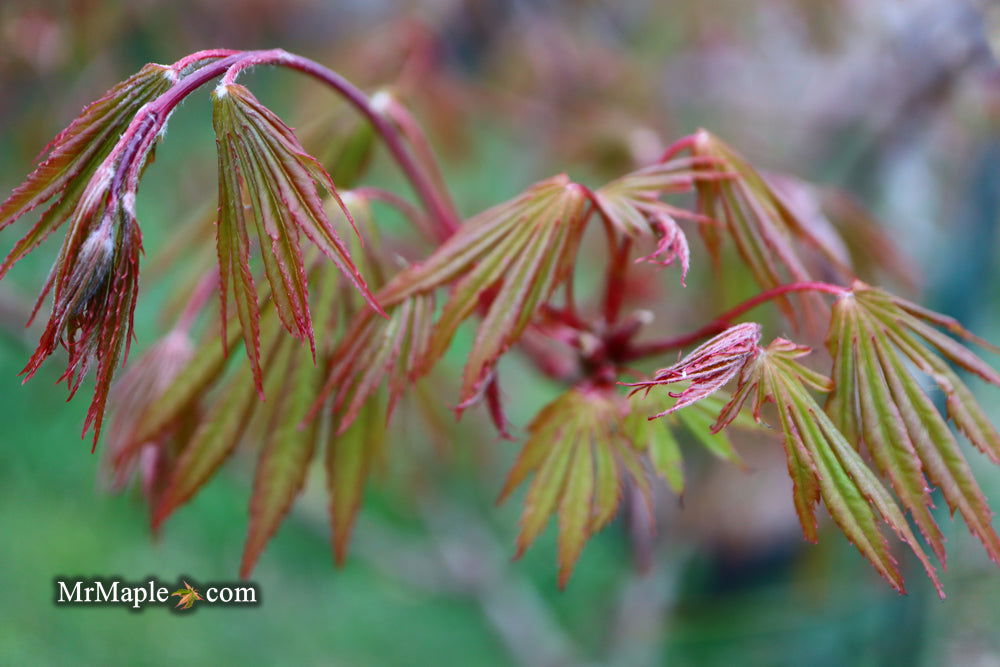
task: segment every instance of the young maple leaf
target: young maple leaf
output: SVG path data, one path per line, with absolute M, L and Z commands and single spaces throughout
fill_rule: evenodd
M 378 313 L 384 314 L 326 213 L 316 186 L 322 186 L 337 202 L 353 227 L 354 222 L 324 167 L 301 146 L 293 131 L 240 84 L 220 85 L 213 94 L 213 122 L 217 136 L 220 204 L 217 231 L 223 334 L 224 342 L 229 299 L 234 300 L 257 390 L 263 397 L 260 339 L 260 315 L 255 284 L 250 264 L 251 234 L 255 236 L 278 315 L 286 329 L 315 348 L 305 265 L 299 237 L 304 236 L 333 262 Z
M 569 277 L 586 223 L 584 189 L 563 174 L 536 183 L 514 199 L 491 208 L 471 218 L 427 259 L 399 274 L 379 292 L 379 302 L 387 306 L 397 304 L 414 295 L 452 285 L 450 295 L 433 327 L 417 372 L 422 375 L 444 354 L 462 322 L 477 312 L 483 315 L 464 369 L 459 410 L 469 406 L 484 394 L 499 357 L 518 341 L 538 310 L 549 298 L 555 288 Z
M 191 586 L 188 582 L 184 581 L 184 587 L 172 593 L 171 596 L 177 596 L 180 598 L 175 608 L 190 609 L 196 601 L 204 600 L 198 591 Z
M 644 389 L 647 393 L 654 386 L 686 382 L 690 384 L 680 392 L 668 394 L 677 400 L 675 404 L 650 419 L 664 416 L 698 401 L 716 392 L 739 373 L 757 353 L 761 330 L 758 323 L 743 323 L 730 328 L 701 345 L 676 364 L 657 371 L 653 379 L 625 385 L 635 387 L 633 394 Z
M 91 368 L 97 368 L 94 395 L 84 426 L 84 434 L 93 426 L 95 447 L 100 433 L 108 390 L 117 364 L 127 358 L 138 282 L 138 260 L 142 249 L 141 234 L 135 216 L 136 181 L 117 182 L 116 173 L 128 165 L 138 170 L 151 159 L 151 150 L 127 156 L 115 148 L 134 115 L 148 102 L 169 88 L 176 79 L 176 73 L 163 65 L 148 65 L 83 110 L 80 115 L 47 146 L 37 167 L 0 206 L 0 231 L 39 205 L 54 200 L 31 230 L 17 242 L 0 267 L 0 277 L 67 221 L 70 226 L 57 259 L 32 314 L 32 320 L 49 294 L 53 296 L 52 310 L 38 346 L 22 373 L 28 380 L 60 345 L 68 351 L 67 369 L 60 379 L 66 381 L 72 397 Z
M 833 519 L 847 537 L 897 591 L 905 593 L 902 577 L 878 524 L 880 519 L 890 526 L 899 538 L 911 548 L 942 597 L 943 591 L 935 570 L 916 538 L 896 502 L 852 445 L 815 401 L 807 388 L 828 393 L 834 385 L 828 378 L 805 367 L 794 360 L 809 353 L 811 349 L 778 337 L 765 348 L 761 348 L 740 375 L 740 382 L 731 402 L 723 410 L 715 427 L 719 429 L 729 423 L 743 404 L 754 394 L 753 414 L 759 421 L 763 404 L 774 402 L 783 436 L 789 474 L 793 482 L 793 498 L 805 538 L 815 543 L 818 539 L 815 506 L 822 500 Z
M 530 435 L 510 472 L 498 499 L 500 503 L 530 475 L 534 475 L 525 498 L 516 557 L 520 557 L 543 530 L 552 514 L 559 514 L 558 556 L 560 588 L 565 585 L 587 539 L 609 522 L 615 513 L 621 497 L 622 476 L 627 477 L 639 487 L 644 498 L 651 504 L 651 494 L 643 465 L 631 444 L 617 434 L 622 413 L 628 413 L 628 406 L 619 396 L 598 389 L 577 387 L 568 391 L 539 411 L 528 427 Z
M 828 241 L 815 234 L 808 224 L 799 218 L 768 180 L 734 149 L 706 130 L 699 130 L 693 137 L 691 147 L 693 156 L 715 160 L 713 170 L 726 173 L 728 178 L 709 179 L 702 177 L 694 181 L 698 196 L 698 213 L 718 221 L 721 225 L 700 225 L 699 230 L 713 259 L 718 266 L 723 230 L 732 239 L 738 254 L 760 286 L 766 290 L 791 281 L 808 281 L 814 273 L 828 268 L 830 258 L 837 256 Z M 806 322 L 816 313 L 825 312 L 825 306 L 816 294 L 802 294 Z M 777 302 L 790 321 L 799 323 L 804 318 L 796 313 L 789 299 L 783 298 Z M 815 250 L 828 261 L 817 267 L 806 262 L 810 255 L 803 250 Z
M 602 217 L 612 226 L 630 238 L 653 238 L 657 244 L 654 252 L 635 261 L 646 261 L 665 267 L 676 261 L 680 264 L 682 285 L 689 268 L 689 245 L 676 219 L 683 218 L 706 224 L 717 224 L 711 218 L 670 205 L 660 200 L 662 194 L 690 191 L 696 179 L 715 179 L 728 177 L 726 173 L 696 168 L 711 166 L 714 159 L 695 157 L 678 159 L 645 167 L 608 183 L 593 192 L 593 202 Z
M 969 388 L 949 365 L 948 361 L 1000 387 L 1000 376 L 973 352 L 934 327 L 940 327 L 954 335 L 994 349 L 965 330 L 957 322 L 858 281 L 834 305 L 828 340 L 836 386 L 826 405 L 826 411 L 843 434 L 864 444 L 880 473 L 887 478 L 941 562 L 945 562 L 944 539 L 931 512 L 930 483 L 940 488 L 949 507 L 963 516 L 971 532 L 979 538 L 994 561 L 1000 563 L 1000 539 L 992 527 L 992 513 L 956 439 L 946 423 L 947 416 L 967 439 L 996 463 L 1000 463 L 1000 436 Z M 906 363 L 938 385 L 946 398 L 943 415 Z

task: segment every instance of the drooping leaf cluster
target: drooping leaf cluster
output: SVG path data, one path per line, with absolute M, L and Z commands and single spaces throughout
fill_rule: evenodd
M 501 490 L 500 502 L 533 474 L 525 496 L 517 547 L 518 557 L 539 536 L 553 513 L 558 515 L 559 585 L 565 586 L 587 539 L 600 530 L 615 516 L 623 496 L 623 485 L 634 485 L 651 509 L 653 500 L 648 470 L 666 482 L 679 495 L 684 489 L 682 458 L 677 432 L 683 430 L 719 458 L 738 463 L 739 458 L 725 434 L 710 433 L 707 428 L 724 402 L 713 396 L 657 424 L 646 419 L 651 409 L 663 408 L 663 397 L 651 393 L 642 400 L 629 402 L 612 388 L 578 387 L 568 391 L 540 410 L 527 428 L 528 437 Z
M 0 279 L 9 269 L 68 221 L 69 227 L 56 261 L 37 302 L 32 319 L 50 293 L 54 299 L 51 313 L 38 346 L 22 373 L 29 379 L 61 344 L 70 355 L 63 376 L 73 396 L 92 367 L 96 365 L 96 387 L 83 432 L 93 426 L 95 448 L 101 430 L 106 400 L 116 366 L 125 361 L 132 333 L 132 321 L 138 284 L 138 260 L 142 248 L 141 233 L 135 219 L 134 194 L 113 189 L 113 172 L 121 160 L 115 152 L 120 136 L 144 105 L 168 89 L 177 78 L 167 66 L 150 64 L 91 104 L 43 150 L 37 167 L 0 207 L 0 229 L 4 229 L 35 208 L 54 199 L 27 234 L 17 242 L 0 267 Z M 152 156 L 137 156 L 143 164 Z

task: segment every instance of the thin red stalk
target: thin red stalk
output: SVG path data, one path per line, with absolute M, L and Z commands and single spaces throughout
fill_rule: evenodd
M 630 267 L 628 260 L 632 247 L 632 238 L 625 236 L 617 246 L 612 245 L 611 256 L 609 260 L 605 289 L 604 310 L 605 321 L 609 325 L 616 323 L 620 315 L 625 295 L 626 279 L 627 272 Z
M 196 52 L 188 55 L 174 63 L 171 67 L 175 72 L 179 73 L 188 67 L 200 61 L 219 58 L 223 58 L 239 54 L 241 51 L 228 49 L 210 49 Z
M 275 50 L 236 52 L 204 66 L 179 80 L 176 84 L 138 113 L 124 133 L 105 164 L 119 164 L 113 178 L 112 191 L 116 197 L 134 189 L 141 167 L 141 156 L 146 153 L 171 112 L 186 96 L 212 79 L 225 75 L 222 83 L 231 83 L 238 73 L 248 67 L 267 64 L 284 66 L 308 74 L 332 87 L 372 123 L 426 208 L 441 230 L 440 234 L 448 235 L 458 227 L 458 222 L 442 195 L 406 149 L 397 128 L 375 109 L 366 95 L 341 76 L 311 60 L 288 53 L 280 48 Z M 230 53 L 224 50 L 201 51 L 178 62 L 185 66 L 197 61 Z
M 125 194 L 123 186 L 137 178 L 142 162 L 139 158 L 148 150 L 157 133 L 161 130 L 172 110 L 189 94 L 207 82 L 223 74 L 231 66 L 239 62 L 247 54 L 237 54 L 216 61 L 182 78 L 158 98 L 146 105 L 136 115 L 107 159 L 104 165 L 112 165 L 120 159 L 113 177 L 112 192 L 117 198 Z M 272 52 L 250 52 L 254 53 L 274 53 Z
M 407 140 L 434 183 L 453 219 L 459 219 L 456 208 L 448 190 L 432 148 L 422 128 L 406 107 L 390 96 L 386 110 L 390 117 L 402 131 L 403 137 Z
M 235 64 L 235 68 L 226 74 L 223 83 L 231 82 L 239 71 L 248 67 L 265 64 L 279 65 L 305 73 L 325 83 L 334 89 L 372 123 L 434 221 L 440 228 L 442 237 L 450 236 L 459 226 L 459 222 L 446 203 L 447 197 L 439 192 L 425 170 L 421 169 L 404 145 L 400 134 L 396 127 L 372 105 L 371 101 L 363 92 L 337 73 L 309 59 L 280 50 L 249 53 Z
M 622 361 L 630 361 L 671 351 L 684 347 L 701 339 L 721 332 L 731 325 L 733 320 L 765 302 L 792 292 L 820 292 L 839 296 L 850 292 L 848 288 L 828 283 L 808 281 L 786 284 L 764 291 L 728 310 L 695 331 L 679 336 L 632 346 L 623 353 Z
M 662 163 L 668 161 L 677 154 L 693 146 L 697 138 L 697 135 L 688 135 L 679 139 L 667 147 L 659 159 L 658 162 Z
M 400 196 L 393 192 L 381 188 L 365 186 L 353 189 L 354 194 L 369 200 L 385 203 L 395 208 L 416 227 L 430 239 L 433 240 L 437 238 L 434 230 L 429 226 L 427 218 L 417 208 Z

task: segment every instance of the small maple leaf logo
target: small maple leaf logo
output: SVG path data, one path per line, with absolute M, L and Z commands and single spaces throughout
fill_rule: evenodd
M 189 609 L 193 606 L 194 602 L 203 599 L 200 595 L 197 590 L 192 587 L 188 582 L 184 581 L 184 587 L 172 593 L 171 596 L 179 596 L 180 599 L 175 608 Z

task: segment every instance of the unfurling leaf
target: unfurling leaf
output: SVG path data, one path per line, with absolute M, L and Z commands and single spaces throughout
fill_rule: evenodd
M 649 166 L 619 178 L 594 191 L 594 201 L 602 216 L 619 231 L 627 236 L 637 238 L 651 237 L 656 239 L 657 246 L 655 252 L 643 259 L 666 266 L 676 261 L 680 264 L 682 284 L 689 268 L 689 249 L 686 237 L 677 222 L 676 218 L 685 218 L 708 224 L 714 224 L 713 220 L 668 204 L 659 199 L 664 194 L 690 190 L 696 179 L 724 178 L 726 174 L 695 169 L 696 166 L 710 166 L 713 161 L 696 158 L 684 158 Z
M 100 434 L 107 395 L 117 365 L 127 359 L 138 280 L 138 260 L 142 248 L 141 234 L 134 215 L 135 182 L 115 183 L 114 175 L 118 167 L 146 165 L 151 151 L 138 150 L 127 158 L 135 164 L 124 165 L 122 153 L 113 150 L 141 107 L 171 87 L 177 75 L 170 67 L 150 64 L 90 105 L 47 146 L 37 167 L 0 207 L 0 230 L 53 197 L 56 201 L 45 211 L 32 229 L 16 243 L 0 268 L 0 277 L 69 219 L 70 227 L 48 280 L 36 304 L 34 316 L 49 293 L 53 294 L 52 312 L 35 352 L 22 372 L 29 379 L 60 344 L 68 350 L 69 358 L 62 380 L 66 380 L 72 397 L 93 365 L 97 365 L 94 395 L 84 425 L 84 434 L 93 426 L 95 447 Z
M 716 392 L 736 376 L 757 353 L 760 336 L 760 325 L 755 323 L 744 323 L 729 328 L 695 349 L 677 364 L 657 371 L 652 380 L 627 384 L 636 388 L 633 392 L 648 391 L 653 387 L 679 383 L 691 383 L 681 392 L 668 394 L 679 401 L 659 414 L 653 415 L 650 419 L 664 416 L 696 402 Z
M 940 326 L 957 335 L 976 340 L 951 319 L 926 310 L 857 281 L 850 292 L 835 303 L 828 342 L 834 361 L 835 388 L 825 408 L 842 432 L 854 435 L 864 443 L 881 474 L 889 479 L 898 496 L 943 564 L 945 557 L 943 539 L 930 511 L 932 506 L 927 479 L 940 488 L 952 511 L 960 511 L 971 531 L 982 541 L 992 559 L 1000 563 L 1000 540 L 991 525 L 992 513 L 952 433 L 931 399 L 905 365 L 905 358 L 936 382 L 945 395 L 948 414 L 969 440 L 995 462 L 1000 462 L 1000 438 L 967 387 L 937 354 L 999 386 L 1000 376 L 974 354 L 933 327 Z
M 37 347 L 22 373 L 27 379 L 33 376 L 48 357 L 61 345 L 67 349 L 69 357 L 66 370 L 59 380 L 66 380 L 72 398 L 93 365 L 97 366 L 94 396 L 86 417 L 83 432 L 94 426 L 94 448 L 99 438 L 107 397 L 116 367 L 127 359 L 133 331 L 133 317 L 138 287 L 139 256 L 142 250 L 141 233 L 130 204 L 117 199 L 110 193 L 111 173 L 96 177 L 88 184 L 73 216 L 71 228 L 64 241 L 58 258 L 35 307 L 35 313 L 51 290 L 53 297 L 52 310 Z
M 250 263 L 251 233 L 256 238 L 276 309 L 286 330 L 314 346 L 305 267 L 299 236 L 304 235 L 333 262 L 366 298 L 376 311 L 381 311 L 335 228 L 329 222 L 316 186 L 321 184 L 338 202 L 353 223 L 330 178 L 319 162 L 305 152 L 292 130 L 242 86 L 231 84 L 218 87 L 213 94 L 213 119 L 218 145 L 220 205 L 217 234 L 222 302 L 222 321 L 226 323 L 228 298 L 234 299 L 256 387 L 263 392 L 256 294 Z

